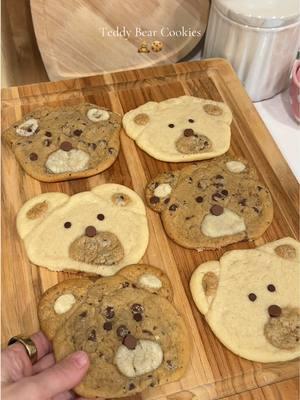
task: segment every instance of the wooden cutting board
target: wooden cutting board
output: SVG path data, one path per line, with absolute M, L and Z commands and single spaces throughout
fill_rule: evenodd
M 176 62 L 186 56 L 199 42 L 205 31 L 208 17 L 209 0 L 92 0 L 74 0 L 70 1 L 52 0 L 30 0 L 34 28 L 38 45 L 50 80 L 66 79 L 99 73 L 104 71 L 108 72 L 132 68 L 139 68 L 157 64 Z M 151 43 L 155 40 L 163 41 L 163 49 L 159 52 L 151 51 Z M 144 40 L 150 52 L 140 54 L 138 50 Z
M 286 236 L 297 237 L 299 231 L 298 220 L 298 184 L 230 65 L 224 60 L 212 59 L 206 61 L 186 63 L 136 70 L 53 83 L 46 83 L 6 89 L 2 90 L 3 122 L 4 129 L 28 112 L 41 105 L 68 105 L 86 101 L 108 107 L 121 114 L 150 100 L 160 101 L 169 98 L 187 94 L 226 102 L 233 112 L 231 153 L 244 157 L 256 166 L 262 180 L 268 186 L 273 197 L 275 214 L 273 223 L 262 237 L 253 243 L 239 243 L 218 251 L 205 251 L 200 253 L 180 247 L 171 241 L 164 232 L 159 215 L 147 209 L 151 239 L 148 249 L 142 261 L 163 269 L 171 279 L 175 293 L 175 304 L 184 316 L 190 332 L 193 349 L 188 371 L 181 381 L 147 391 L 140 396 L 144 399 L 200 400 L 220 398 L 249 390 L 259 394 L 258 399 L 279 399 L 276 385 L 266 392 L 259 387 L 289 379 L 291 383 L 298 374 L 298 365 L 296 361 L 283 363 L 263 364 L 247 361 L 233 354 L 218 341 L 193 303 L 188 284 L 193 270 L 202 262 L 219 258 L 225 250 L 247 248 Z M 22 244 L 16 232 L 15 220 L 18 210 L 27 199 L 46 191 L 60 191 L 72 194 L 89 189 L 104 182 L 113 182 L 127 185 L 142 196 L 146 182 L 160 172 L 179 168 L 176 164 L 157 161 L 138 148 L 131 139 L 121 132 L 121 152 L 113 166 L 103 173 L 90 178 L 60 183 L 41 183 L 26 175 L 17 163 L 10 149 L 4 145 L 2 154 L 3 196 L 3 242 L 2 283 L 3 302 L 2 309 L 2 344 L 11 336 L 20 333 L 29 334 L 38 329 L 36 306 L 41 295 L 47 288 L 73 275 L 69 273 L 54 273 L 29 263 Z M 296 399 L 297 395 L 294 384 L 286 384 L 286 399 Z

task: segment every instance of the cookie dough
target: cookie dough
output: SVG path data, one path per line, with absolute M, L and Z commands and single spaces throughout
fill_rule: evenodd
M 161 102 L 149 102 L 140 106 L 137 108 L 126 113 L 123 118 L 123 125 L 128 136 L 135 140 L 138 146 L 147 153 L 158 160 L 172 162 L 180 162 L 201 160 L 215 157 L 225 153 L 229 149 L 231 133 L 230 126 L 232 119 L 231 111 L 225 103 L 189 96 L 181 96 L 181 97 L 165 100 Z
M 4 139 L 11 145 L 17 159 L 24 170 L 35 179 L 47 182 L 61 181 L 92 176 L 110 167 L 117 158 L 119 150 L 119 133 L 121 125 L 121 117 L 115 113 L 93 104 L 86 103 L 74 106 L 68 106 L 59 108 L 43 107 L 28 114 L 4 132 Z
M 94 397 L 114 398 L 132 395 L 143 390 L 180 379 L 185 372 L 190 354 L 188 333 L 183 320 L 174 307 L 166 298 L 157 293 L 152 292 L 152 288 L 140 288 L 135 284 L 140 276 L 151 273 L 165 285 L 170 282 L 163 272 L 151 266 L 143 265 L 133 265 L 127 268 L 124 277 L 120 272 L 113 277 L 100 278 L 93 283 L 86 278 L 80 287 L 82 279 L 67 281 L 60 283 L 46 292 L 39 303 L 39 316 L 42 328 L 46 335 L 53 340 L 53 347 L 56 359 L 61 360 L 73 351 L 83 350 L 88 353 L 90 360 L 90 368 L 84 379 L 74 390 L 77 394 L 84 397 Z M 56 314 L 55 307 L 57 301 L 67 294 L 75 296 L 80 288 L 81 298 L 76 297 L 76 304 L 64 314 Z
M 299 262 L 289 260 L 273 252 L 265 251 L 287 242 L 297 253 L 300 248 L 300 243 L 290 238 L 284 238 L 250 250 L 236 250 L 227 252 L 217 261 L 212 261 L 201 264 L 193 273 L 190 283 L 191 292 L 196 305 L 207 321 L 212 330 L 222 343 L 233 352 L 240 356 L 250 360 L 261 362 L 274 362 L 291 360 L 300 356 L 300 296 L 299 289 L 300 285 Z
M 174 241 L 185 247 L 199 250 L 219 248 L 235 242 L 255 239 L 261 236 L 271 223 L 273 216 L 272 198 L 267 188 L 258 181 L 256 171 L 248 165 L 246 161 L 225 155 L 214 159 L 187 166 L 180 170 L 160 174 L 149 182 L 146 187 L 145 194 L 147 204 L 155 211 L 161 213 L 162 222 L 167 233 Z
M 104 184 L 94 188 L 90 191 L 78 193 L 72 196 L 61 193 L 46 193 L 36 196 L 25 203 L 17 215 L 17 230 L 24 243 L 27 254 L 32 263 L 54 271 L 71 270 L 88 272 L 106 276 L 114 274 L 123 267 L 139 261 L 143 256 L 148 244 L 148 228 L 145 207 L 139 196 L 132 190 L 124 186 L 116 184 Z

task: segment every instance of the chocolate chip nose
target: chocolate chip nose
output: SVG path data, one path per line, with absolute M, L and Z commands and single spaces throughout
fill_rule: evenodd
M 276 305 L 271 305 L 270 307 L 269 305 L 268 312 L 270 316 L 271 317 L 275 318 L 280 317 L 282 311 L 280 306 Z
M 97 232 L 95 227 L 93 226 L 88 226 L 85 230 L 85 235 L 89 237 L 92 237 L 96 236 Z
M 193 135 L 194 134 L 194 130 L 190 128 L 186 129 L 185 129 L 183 133 L 184 133 L 184 136 L 189 137 Z

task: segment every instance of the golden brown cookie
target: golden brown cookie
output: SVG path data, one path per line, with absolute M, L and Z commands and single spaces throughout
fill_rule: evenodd
M 110 167 L 117 158 L 119 150 L 119 134 L 121 123 L 121 117 L 105 108 L 87 103 L 59 108 L 44 107 L 35 110 L 25 116 L 4 132 L 4 139 L 11 145 L 17 159 L 24 170 L 35 179 L 47 182 L 61 181 L 91 176 L 96 174 Z
M 80 304 L 87 294 L 87 290 L 93 283 L 91 279 L 84 278 L 65 280 L 50 288 L 43 294 L 38 306 L 38 316 L 42 330 L 50 340 L 52 340 L 57 330 L 66 320 L 72 313 L 76 307 Z
M 59 283 L 45 293 L 40 301 L 38 313 L 42 329 L 49 338 L 53 340 L 53 346 L 56 359 L 60 360 L 75 350 L 83 350 L 88 353 L 91 365 L 87 374 L 81 383 L 75 389 L 76 393 L 85 397 L 103 397 L 108 398 L 121 397 L 137 393 L 143 390 L 180 379 L 183 375 L 187 367 L 190 353 L 188 333 L 183 320 L 171 303 L 164 296 L 171 298 L 172 292 L 169 280 L 163 272 L 154 267 L 146 265 L 133 265 L 124 269 L 124 275 L 119 273 L 113 277 L 100 278 L 93 282 L 85 278 L 75 279 Z M 151 285 L 144 289 L 138 287 L 140 278 L 150 276 Z M 158 280 L 162 283 L 162 288 L 153 290 L 153 281 L 156 285 Z
M 54 338 L 53 345 L 57 360 L 61 360 L 69 354 L 77 350 L 85 350 L 89 355 L 91 365 L 87 374 L 83 380 L 75 389 L 76 394 L 85 397 L 98 397 L 112 398 L 132 395 L 146 389 L 177 380 L 184 374 L 187 366 L 190 352 L 188 334 L 183 320 L 169 301 L 163 297 L 155 295 L 147 291 L 129 286 L 106 294 L 100 302 L 98 296 L 94 297 L 93 302 L 90 294 L 88 303 L 84 301 L 58 331 Z
M 161 212 L 162 221 L 167 234 L 177 243 L 187 248 L 202 249 L 218 248 L 244 240 L 252 240 L 260 237 L 271 223 L 273 216 L 272 198 L 267 188 L 258 181 L 256 171 L 248 165 L 246 161 L 234 158 L 226 155 L 215 159 L 188 166 L 179 171 L 159 175 L 150 181 L 146 187 L 145 194 L 148 205 L 155 211 Z

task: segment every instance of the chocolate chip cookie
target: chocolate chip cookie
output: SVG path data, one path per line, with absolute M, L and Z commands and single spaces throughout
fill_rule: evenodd
M 161 174 L 150 181 L 146 187 L 145 194 L 148 205 L 155 211 L 161 212 L 161 217 L 167 234 L 177 243 L 187 248 L 202 249 L 219 248 L 226 245 L 244 240 L 252 240 L 260 237 L 271 223 L 273 216 L 272 198 L 267 188 L 258 181 L 256 171 L 248 165 L 246 161 L 234 158 L 226 155 L 215 159 L 188 166 L 179 171 Z
M 121 123 L 121 117 L 105 108 L 91 104 L 85 103 L 75 106 L 69 106 L 58 108 L 44 107 L 36 110 L 24 116 L 21 120 L 17 122 L 4 133 L 5 140 L 11 145 L 17 159 L 25 171 L 34 178 L 41 181 L 50 182 L 61 181 L 91 176 L 96 174 L 110 167 L 116 159 L 119 151 L 119 134 Z
M 78 283 L 81 279 L 63 282 L 50 289 L 41 300 L 39 306 L 39 316 L 43 330 L 48 337 L 54 332 L 53 346 L 56 359 L 60 360 L 75 350 L 83 350 L 88 353 L 91 365 L 83 381 L 74 389 L 77 394 L 84 397 L 103 397 L 108 398 L 128 396 L 159 385 L 179 379 L 185 372 L 190 354 L 188 333 L 183 320 L 174 307 L 166 298 L 153 292 L 153 285 L 147 285 L 143 288 L 137 286 L 140 277 L 152 275 L 151 283 L 158 283 L 154 277 L 161 281 L 165 290 L 161 293 L 170 294 L 169 280 L 162 272 L 153 267 L 136 265 L 126 268 L 124 276 L 120 273 L 113 277 L 99 279 L 93 283 L 85 278 L 82 287 L 82 296 L 76 305 L 69 298 L 65 302 L 62 296 L 74 296 L 78 289 Z M 51 316 L 49 323 L 45 324 L 44 309 Z M 52 317 L 58 313 L 57 319 Z

